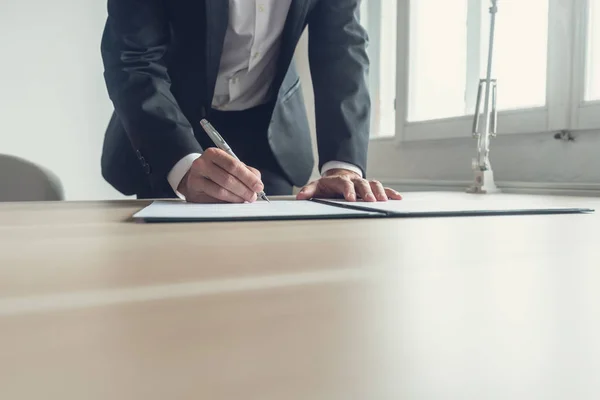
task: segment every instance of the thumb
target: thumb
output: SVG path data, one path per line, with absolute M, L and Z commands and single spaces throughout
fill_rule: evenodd
M 310 184 L 301 189 L 297 196 L 297 200 L 307 200 L 312 198 L 315 196 L 317 189 L 317 184 L 313 182 L 313 183 Z

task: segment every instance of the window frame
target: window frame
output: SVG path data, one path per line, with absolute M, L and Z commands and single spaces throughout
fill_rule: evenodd
M 373 116 L 377 115 L 380 116 L 383 109 L 388 110 L 390 106 L 395 109 L 395 103 L 384 106 L 380 103 L 382 92 L 382 77 L 382 52 L 384 51 L 381 40 L 382 34 L 381 29 L 371 30 L 370 27 L 380 27 L 381 16 L 384 9 L 384 3 L 391 0 L 362 0 L 360 7 L 360 18 L 362 26 L 368 31 L 369 39 L 368 52 L 370 57 L 369 74 L 368 83 L 370 88 L 372 107 L 372 116 L 370 123 L 370 138 L 378 140 L 394 139 L 396 135 L 395 127 L 389 132 L 383 132 L 381 124 L 382 120 L 377 120 Z M 397 69 L 397 57 L 394 64 Z
M 573 60 L 573 69 L 580 72 L 574 74 L 572 92 L 572 97 L 574 100 L 571 105 L 571 112 L 573 116 L 572 130 L 595 130 L 600 129 L 600 100 L 585 101 L 585 87 L 588 71 L 587 64 L 589 9 L 589 0 L 572 0 L 578 7 L 574 12 L 573 33 L 574 37 L 573 41 L 578 45 L 575 48 Z
M 549 15 L 546 102 L 546 106 L 512 110 L 498 111 L 498 135 L 513 136 L 525 134 L 550 133 L 562 130 L 600 129 L 600 101 L 584 102 L 584 90 L 586 79 L 587 41 L 588 0 L 549 0 Z M 398 0 L 397 23 L 396 107 L 395 136 L 372 135 L 372 141 L 391 140 L 398 143 L 459 138 L 472 138 L 473 113 L 456 117 L 424 121 L 407 122 L 408 110 L 410 59 L 410 5 L 412 0 Z M 475 101 L 478 79 L 469 78 L 467 82 L 467 106 Z M 470 17 L 481 12 L 481 7 L 488 9 L 487 0 L 468 0 Z M 477 49 L 482 47 L 478 44 L 484 37 L 480 26 L 472 29 L 475 34 L 469 34 L 468 40 L 477 42 Z M 471 57 L 475 62 L 467 65 L 467 75 L 480 70 L 479 61 L 482 57 Z M 390 0 L 367 0 L 377 2 Z M 501 94 L 502 86 L 500 82 L 499 90 Z

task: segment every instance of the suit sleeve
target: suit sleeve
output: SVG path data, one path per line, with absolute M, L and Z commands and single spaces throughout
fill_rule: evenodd
M 149 165 L 147 172 L 153 180 L 166 181 L 169 172 L 177 162 L 190 153 L 201 153 L 201 148 L 194 136 L 193 130 L 189 122 L 183 114 L 170 90 L 170 81 L 165 60 L 170 40 L 170 32 L 164 0 L 108 0 L 108 17 L 102 41 L 101 50 L 104 66 L 104 76 L 110 98 L 136 152 L 143 163 Z
M 366 170 L 369 135 L 371 101 L 367 83 L 369 62 L 366 50 L 368 41 L 367 33 L 359 22 L 360 0 L 319 0 L 311 12 L 308 19 L 309 35 L 309 58 L 315 98 L 315 112 L 318 148 L 319 152 L 319 170 L 326 162 L 335 161 L 344 162 L 358 166 L 366 177 Z

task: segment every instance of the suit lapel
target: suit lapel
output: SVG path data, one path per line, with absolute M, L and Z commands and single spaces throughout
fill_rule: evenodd
M 287 16 L 282 39 L 284 44 L 289 44 L 289 42 L 300 35 L 308 11 L 308 7 L 312 0 L 291 0 L 290 8 Z
M 229 0 L 205 0 L 206 12 L 206 68 L 207 100 L 207 106 L 210 106 L 218 74 L 224 41 L 229 21 Z

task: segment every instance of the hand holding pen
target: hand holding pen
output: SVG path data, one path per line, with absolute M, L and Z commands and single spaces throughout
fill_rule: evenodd
M 221 144 L 215 135 L 212 126 L 203 120 L 202 125 L 218 148 L 207 148 L 202 155 L 196 159 L 180 183 L 178 191 L 183 194 L 188 202 L 203 203 L 235 203 L 254 202 L 260 197 L 268 201 L 263 192 L 264 188 L 259 171 L 242 163 L 233 153 L 221 136 L 217 134 L 222 142 Z
M 205 119 L 200 122 L 202 127 L 213 142 L 217 147 L 225 152 L 232 157 L 239 161 L 238 157 L 236 156 L 231 148 L 214 127 Z M 266 201 L 269 201 L 262 189 L 257 192 L 259 198 Z

